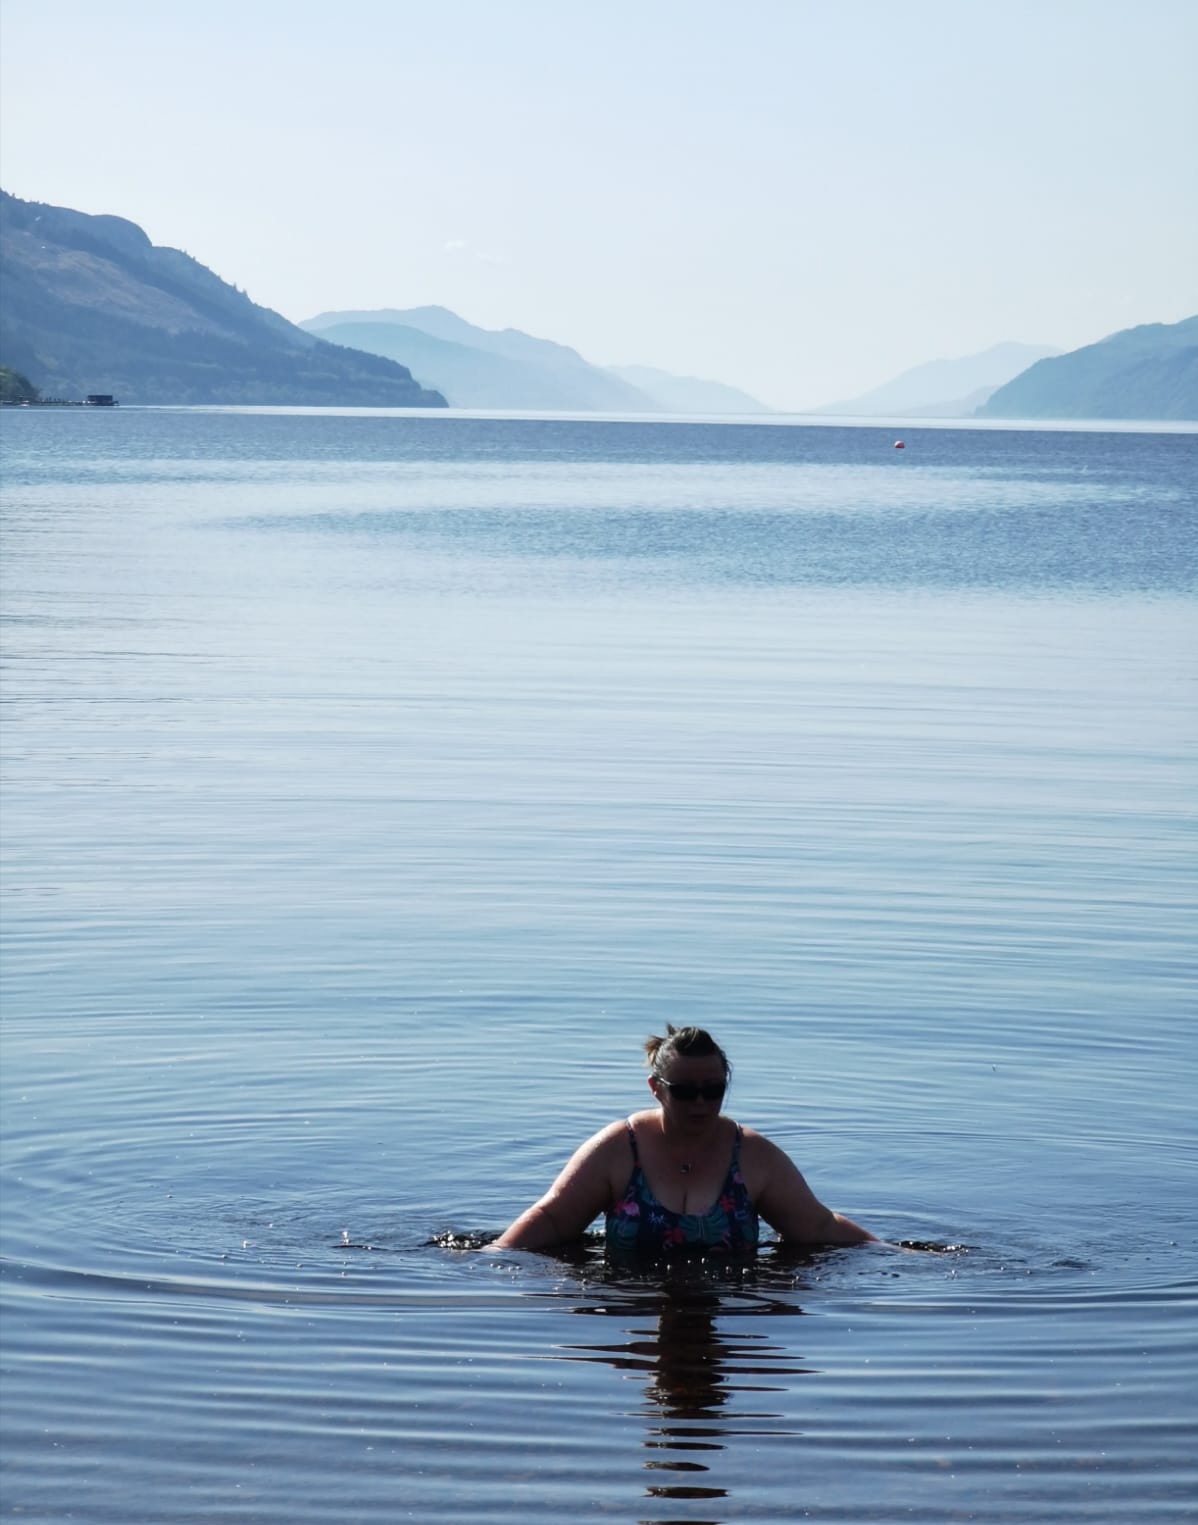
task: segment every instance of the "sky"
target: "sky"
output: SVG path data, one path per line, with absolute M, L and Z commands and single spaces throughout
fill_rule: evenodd
M 0 184 L 17 197 L 132 219 L 157 243 L 182 249 L 294 322 L 331 310 L 442 304 L 484 328 L 512 327 L 571 345 L 597 364 L 642 364 L 738 385 L 772 406 L 796 411 L 854 397 L 915 365 L 1015 341 L 1071 349 L 1142 322 L 1174 322 L 1198 312 L 1198 0 L 613 0 L 206 0 L 198 6 L 143 0 L 0 0 Z

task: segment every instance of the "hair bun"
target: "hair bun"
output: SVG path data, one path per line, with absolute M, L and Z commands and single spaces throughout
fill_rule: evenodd
M 727 1080 L 731 1078 L 731 1065 L 722 1048 L 706 1030 L 695 1026 L 676 1027 L 667 1022 L 665 1037 L 654 1035 L 647 1039 L 644 1045 L 647 1065 L 655 1071 L 675 1055 L 700 1058 L 714 1055 L 721 1059 Z

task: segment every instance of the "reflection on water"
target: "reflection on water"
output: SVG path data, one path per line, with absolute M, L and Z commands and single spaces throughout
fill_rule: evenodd
M 727 1490 L 698 1480 L 710 1471 L 710 1463 L 694 1454 L 720 1451 L 730 1435 L 783 1435 L 797 1433 L 786 1428 L 781 1414 L 759 1405 L 773 1388 L 769 1379 L 803 1375 L 808 1369 L 791 1363 L 782 1347 L 771 1344 L 764 1335 L 725 1336 L 718 1324 L 721 1306 L 718 1294 L 700 1287 L 666 1285 L 657 1298 L 644 1300 L 643 1323 L 624 1341 L 567 1347 L 570 1360 L 604 1361 L 616 1370 L 645 1378 L 646 1449 L 652 1453 L 643 1465 L 648 1471 L 679 1474 L 679 1482 L 652 1482 L 646 1492 L 656 1498 L 711 1499 L 726 1497 Z M 577 1313 L 601 1318 L 617 1311 L 600 1307 L 579 1307 Z M 760 1312 L 799 1314 L 801 1309 L 775 1303 Z M 755 1395 L 753 1407 L 741 1406 L 747 1394 Z M 618 1316 L 626 1319 L 628 1309 L 619 1309 Z
M 794 1350 L 761 1329 L 744 1329 L 745 1320 L 798 1318 L 804 1312 L 794 1296 L 805 1284 L 804 1271 L 833 1258 L 816 1250 L 777 1246 L 730 1260 L 699 1256 L 651 1262 L 635 1255 L 611 1257 L 599 1233 L 545 1256 L 513 1255 L 518 1264 L 557 1266 L 586 1296 L 581 1299 L 559 1289 L 546 1299 L 557 1312 L 564 1305 L 572 1316 L 609 1322 L 618 1337 L 585 1342 L 563 1341 L 552 1346 L 553 1359 L 602 1365 L 643 1386 L 643 1407 L 621 1411 L 642 1422 L 646 1497 L 657 1500 L 707 1501 L 731 1499 L 733 1492 L 717 1461 L 734 1437 L 751 1443 L 801 1435 L 787 1409 L 793 1380 L 812 1374 L 816 1368 L 796 1362 Z M 487 1235 L 446 1233 L 436 1236 L 431 1244 L 449 1252 L 485 1249 Z M 721 1525 L 715 1517 L 687 1515 L 688 1525 Z

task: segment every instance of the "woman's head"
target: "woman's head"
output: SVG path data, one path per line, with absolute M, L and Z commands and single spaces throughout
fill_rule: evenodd
M 724 1051 L 707 1030 L 694 1026 L 676 1027 L 667 1023 L 665 1036 L 651 1036 L 645 1043 L 646 1061 L 651 1071 L 661 1075 L 674 1057 L 699 1058 L 716 1057 L 721 1061 L 726 1079 L 731 1080 L 731 1066 Z
M 678 1095 L 671 1088 L 679 1084 L 689 1091 L 697 1083 L 710 1089 L 721 1081 L 725 1088 L 732 1078 L 732 1066 L 726 1053 L 705 1028 L 678 1028 L 666 1024 L 666 1037 L 652 1037 L 645 1042 L 645 1059 L 649 1067 L 649 1087 L 660 1102 L 664 1095 Z M 716 1100 L 714 1095 L 706 1100 Z

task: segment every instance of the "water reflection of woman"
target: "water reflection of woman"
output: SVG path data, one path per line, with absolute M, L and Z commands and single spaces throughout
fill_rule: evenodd
M 667 1279 L 653 1290 L 640 1293 L 635 1304 L 615 1300 L 575 1307 L 574 1313 L 623 1322 L 638 1311 L 648 1320 L 656 1316 L 656 1329 L 640 1321 L 622 1341 L 564 1346 L 565 1359 L 602 1362 L 625 1374 L 646 1377 L 644 1418 L 647 1422 L 644 1468 L 651 1474 L 645 1492 L 654 1499 L 712 1501 L 728 1497 L 728 1489 L 721 1484 L 717 1457 L 733 1434 L 776 1438 L 793 1434 L 783 1412 L 777 1412 L 766 1395 L 787 1390 L 789 1379 L 810 1372 L 760 1334 L 744 1331 L 731 1336 L 718 1328 L 719 1315 L 726 1310 L 723 1299 L 712 1283 L 673 1280 L 686 1266 L 666 1270 Z M 740 1317 L 757 1314 L 798 1316 L 802 1311 L 795 1303 L 756 1299 L 739 1304 Z M 689 1515 L 693 1525 L 715 1525 Z M 752 1395 L 751 1409 L 737 1401 Z
M 787 1154 L 766 1137 L 722 1114 L 721 1107 L 732 1069 L 723 1050 L 705 1029 L 667 1027 L 666 1036 L 647 1040 L 648 1084 L 658 1106 L 607 1125 L 579 1148 L 545 1195 L 517 1218 L 495 1243 L 498 1248 L 546 1250 L 578 1238 L 601 1212 L 605 1214 L 608 1249 L 660 1255 L 691 1251 L 726 1254 L 753 1250 L 758 1241 L 760 1219 L 772 1227 L 785 1244 L 852 1245 L 876 1239 L 872 1233 L 821 1203 Z

